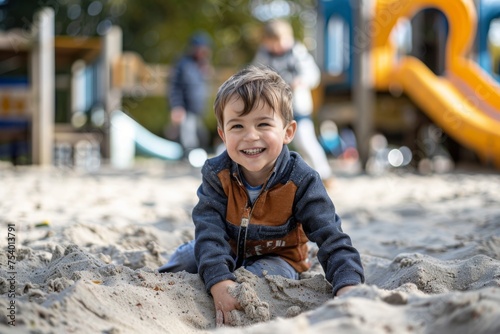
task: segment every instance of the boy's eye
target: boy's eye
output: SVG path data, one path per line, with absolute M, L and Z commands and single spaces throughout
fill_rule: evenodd
M 242 128 L 242 125 L 238 124 L 234 124 L 236 125 L 231 126 L 231 129 L 238 129 Z
M 259 126 L 261 127 L 270 126 L 270 124 L 268 123 L 260 123 Z

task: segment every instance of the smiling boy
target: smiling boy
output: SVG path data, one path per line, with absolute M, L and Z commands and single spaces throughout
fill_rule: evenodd
M 295 152 L 289 151 L 287 146 L 293 139 L 298 125 L 293 119 L 291 90 L 279 75 L 269 68 L 250 66 L 233 75 L 219 88 L 214 105 L 218 126 L 218 133 L 226 147 L 226 151 L 206 162 L 202 169 L 203 181 L 197 192 L 199 201 L 193 210 L 193 219 L 195 226 L 195 240 L 180 247 L 172 256 L 169 263 L 160 268 L 160 272 L 186 271 L 199 274 L 213 298 L 217 317 L 217 324 L 230 323 L 230 311 L 241 308 L 237 300 L 229 292 L 230 288 L 237 285 L 234 270 L 242 266 L 258 276 L 277 275 L 292 279 L 299 279 L 299 274 L 310 269 L 307 242 L 312 241 L 318 244 L 318 258 L 325 272 L 326 279 L 333 285 L 333 295 L 337 296 L 364 282 L 364 275 L 358 251 L 353 247 L 349 236 L 342 231 L 340 219 L 318 173 L 314 170 Z

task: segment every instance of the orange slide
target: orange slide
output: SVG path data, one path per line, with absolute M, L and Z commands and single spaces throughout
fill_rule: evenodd
M 476 26 L 476 15 L 473 0 L 377 0 L 375 7 L 375 13 L 372 26 L 374 85 L 378 90 L 386 90 L 391 86 L 398 86 L 437 124 L 449 135 L 464 146 L 474 150 L 484 162 L 493 162 L 500 169 L 500 85 L 476 63 L 467 57 L 474 38 Z M 442 77 L 434 74 L 429 68 L 416 58 L 407 56 L 398 58 L 395 46 L 391 43 L 390 34 L 399 18 L 410 18 L 420 10 L 425 8 L 435 8 L 440 10 L 446 15 L 449 26 L 449 35 L 446 50 L 446 75 Z

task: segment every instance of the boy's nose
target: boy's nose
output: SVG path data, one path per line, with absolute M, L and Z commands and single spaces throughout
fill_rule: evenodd
M 259 139 L 259 135 L 257 130 L 253 128 L 251 128 L 247 130 L 245 134 L 244 139 L 248 141 L 253 141 Z

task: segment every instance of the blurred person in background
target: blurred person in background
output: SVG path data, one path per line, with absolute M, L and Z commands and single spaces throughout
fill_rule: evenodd
M 209 96 L 209 79 L 213 72 L 213 69 L 211 65 L 212 41 L 209 35 L 204 32 L 199 32 L 192 35 L 186 52 L 175 65 L 172 69 L 171 73 L 168 93 L 171 121 L 170 126 L 166 131 L 166 137 L 170 139 L 177 139 L 183 147 L 187 154 L 194 149 L 198 148 L 209 149 L 210 135 L 205 123 L 204 119 L 207 103 Z
M 292 26 L 286 20 L 274 19 L 264 23 L 261 44 L 251 64 L 259 66 L 267 66 L 275 70 L 291 86 L 293 93 L 293 109 L 294 117 L 298 124 L 297 132 L 293 141 L 296 148 L 320 175 L 326 187 L 332 185 L 332 171 L 325 152 L 317 138 L 312 117 L 313 108 L 312 89 L 318 86 L 321 78 L 321 72 L 314 59 L 303 44 L 295 40 Z

